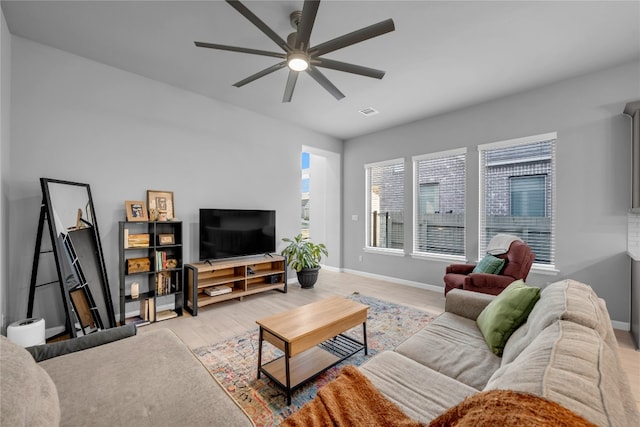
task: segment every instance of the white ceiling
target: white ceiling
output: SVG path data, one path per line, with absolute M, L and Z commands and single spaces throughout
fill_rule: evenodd
M 281 103 L 287 76 L 287 70 L 278 71 L 240 88 L 232 87 L 234 83 L 280 61 L 275 58 L 198 48 L 193 45 L 195 40 L 280 52 L 275 44 L 229 5 L 221 1 L 1 1 L 10 33 L 121 69 L 342 139 L 346 139 L 526 90 L 566 78 L 634 60 L 640 59 L 640 1 L 363 1 L 321 1 L 310 44 L 317 44 L 389 18 L 394 20 L 397 31 L 327 54 L 328 58 L 384 70 L 388 74 L 381 80 L 325 69 L 321 71 L 347 96 L 338 102 L 306 74 L 299 78 L 291 103 Z M 292 31 L 288 14 L 302 7 L 302 0 L 246 1 L 245 5 L 284 39 Z M 357 111 L 368 106 L 378 110 L 379 114 L 367 118 Z

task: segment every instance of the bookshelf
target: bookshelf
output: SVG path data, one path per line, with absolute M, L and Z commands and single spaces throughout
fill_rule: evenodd
M 134 323 L 142 325 L 175 317 L 182 316 L 184 277 L 183 264 L 182 221 L 137 222 L 121 221 L 119 225 L 119 272 L 120 294 L 120 325 Z
M 260 256 L 195 263 L 185 265 L 185 276 L 187 297 L 185 309 L 196 317 L 199 307 L 237 298 L 242 300 L 244 296 L 260 293 L 275 289 L 287 293 L 286 262 L 285 257 L 278 255 L 265 255 Z M 214 288 L 222 289 L 224 286 L 231 290 L 212 296 L 208 295 L 208 291 Z

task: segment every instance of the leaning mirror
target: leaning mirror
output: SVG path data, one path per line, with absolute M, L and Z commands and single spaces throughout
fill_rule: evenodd
M 59 279 L 68 294 L 64 299 L 71 302 L 75 315 L 72 325 L 79 324 L 84 333 L 100 329 L 115 327 L 115 317 L 93 202 L 89 185 L 80 183 L 42 178 L 43 202 L 46 208 L 53 241 L 59 254 L 58 263 Z

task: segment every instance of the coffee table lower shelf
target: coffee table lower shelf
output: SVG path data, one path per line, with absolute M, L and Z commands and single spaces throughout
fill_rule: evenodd
M 367 353 L 365 344 L 343 334 L 339 334 L 335 337 L 325 341 L 289 359 L 289 388 L 287 384 L 286 354 L 259 367 L 258 378 L 262 372 L 287 392 L 288 405 L 291 403 L 291 393 L 308 381 L 313 379 L 330 368 L 362 350 Z

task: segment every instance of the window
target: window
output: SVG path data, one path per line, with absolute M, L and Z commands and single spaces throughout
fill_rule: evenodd
M 367 221 L 367 239 L 366 246 L 370 248 L 380 248 L 401 251 L 404 247 L 404 159 L 396 159 L 391 161 L 365 165 L 366 175 Z
M 466 167 L 465 161 L 466 149 L 461 149 L 413 157 L 415 181 L 415 187 L 414 194 L 416 211 L 414 215 L 414 253 L 423 254 L 465 256 L 465 197 Z
M 541 268 L 554 268 L 555 236 L 555 159 L 556 132 L 520 139 L 500 142 L 479 146 L 480 158 L 480 217 L 479 260 L 483 256 L 489 240 L 498 233 L 515 234 L 528 244 L 536 255 L 535 263 Z

